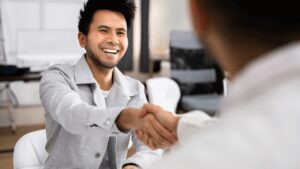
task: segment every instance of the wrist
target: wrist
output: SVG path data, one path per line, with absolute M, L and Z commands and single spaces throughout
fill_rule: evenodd
M 133 127 L 130 124 L 129 119 L 130 119 L 129 115 L 130 111 L 128 110 L 131 108 L 126 108 L 122 110 L 116 120 L 116 124 L 118 128 L 122 131 L 130 130 Z
M 118 128 L 122 131 L 131 130 L 129 129 L 134 129 L 136 128 L 138 123 L 139 123 L 139 117 L 138 110 L 140 109 L 132 108 L 124 108 L 120 113 L 116 120 L 116 124 Z

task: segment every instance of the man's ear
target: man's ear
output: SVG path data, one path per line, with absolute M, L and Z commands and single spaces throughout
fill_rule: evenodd
M 87 39 L 87 37 L 81 32 L 79 32 L 78 35 L 78 40 L 81 47 L 84 48 L 86 47 Z
M 193 25 L 195 30 L 200 36 L 204 34 L 207 28 L 208 24 L 208 15 L 204 8 L 201 4 L 203 0 L 190 0 L 190 6 L 191 14 Z

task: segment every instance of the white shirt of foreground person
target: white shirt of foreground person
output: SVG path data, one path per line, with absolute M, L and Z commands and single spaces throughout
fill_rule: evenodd
M 298 42 L 275 50 L 256 60 L 249 64 L 235 79 L 231 84 L 230 92 L 224 103 L 218 122 L 207 126 L 189 135 L 182 135 L 181 129 L 187 125 L 183 115 L 178 125 L 178 133 L 179 141 L 186 140 L 179 149 L 172 151 L 159 162 L 149 168 L 162 169 L 300 169 L 300 163 L 300 101 L 300 43 Z M 183 137 L 193 137 L 192 139 L 182 138 Z

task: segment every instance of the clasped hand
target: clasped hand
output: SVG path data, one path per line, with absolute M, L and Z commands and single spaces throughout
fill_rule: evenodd
M 140 109 L 128 108 L 123 110 L 122 115 L 119 120 L 122 122 L 121 128 L 128 129 L 135 129 L 135 132 L 139 140 L 141 140 L 144 144 L 148 146 L 152 149 L 165 148 L 169 148 L 177 143 L 177 138 L 176 129 L 179 118 L 180 117 L 176 116 L 169 112 L 164 110 L 160 107 L 156 105 L 150 104 L 146 104 Z

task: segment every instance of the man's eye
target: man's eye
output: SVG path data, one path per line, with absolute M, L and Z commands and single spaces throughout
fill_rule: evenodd
M 121 36 L 123 36 L 127 34 L 124 32 L 118 32 L 117 34 Z
M 105 33 L 107 32 L 107 30 L 101 29 L 98 31 Z

